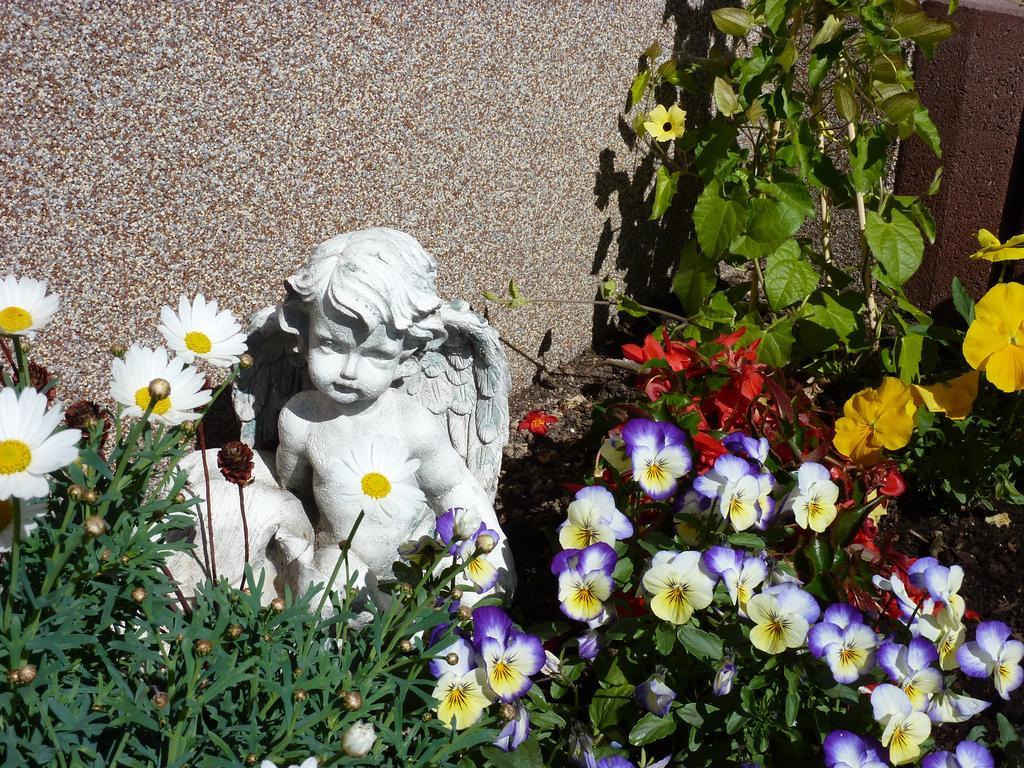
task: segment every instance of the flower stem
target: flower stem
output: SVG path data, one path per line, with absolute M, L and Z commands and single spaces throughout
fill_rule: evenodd
M 8 632 L 13 604 L 14 596 L 18 588 L 20 580 L 20 550 L 21 528 L 21 513 L 20 500 L 12 495 L 11 499 L 12 509 L 12 542 L 10 566 L 10 579 L 4 613 L 3 622 L 4 633 Z
M 149 418 L 157 402 L 151 398 L 141 418 L 131 427 L 122 452 L 118 459 L 118 465 L 114 475 L 108 486 L 108 493 L 112 490 L 115 494 L 120 495 L 119 485 L 127 467 L 130 454 L 136 448 L 139 437 L 142 431 L 148 423 Z M 113 499 L 107 498 L 99 511 L 100 516 L 105 516 Z
M 243 573 L 239 587 L 240 589 L 244 587 L 245 579 L 245 566 L 249 566 L 250 556 L 249 531 L 245 507 L 244 496 L 244 485 L 238 484 L 239 508 L 243 528 L 244 544 L 244 560 Z M 212 543 L 212 525 L 211 527 L 211 545 Z
M 212 513 L 210 473 L 206 453 L 205 429 L 201 419 L 197 425 L 196 433 L 203 467 L 205 487 L 205 494 L 208 530 L 208 546 L 210 557 L 210 576 L 213 583 L 217 583 L 217 573 L 215 555 L 214 532 Z
M 17 373 L 19 389 L 22 390 L 30 386 L 30 376 L 27 356 L 22 345 L 21 337 L 14 335 L 13 340 L 14 350 L 18 368 Z

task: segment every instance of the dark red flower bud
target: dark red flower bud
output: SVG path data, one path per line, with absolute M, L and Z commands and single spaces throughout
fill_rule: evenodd
M 248 485 L 252 480 L 252 474 L 254 467 L 252 448 L 239 441 L 233 441 L 226 444 L 218 453 L 218 466 L 222 474 L 227 481 L 240 486 Z

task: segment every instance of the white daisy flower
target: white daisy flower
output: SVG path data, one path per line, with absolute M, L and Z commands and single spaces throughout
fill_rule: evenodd
M 175 425 L 200 416 L 195 411 L 210 402 L 213 393 L 204 389 L 205 378 L 177 356 L 169 360 L 165 349 L 150 349 L 132 345 L 123 358 L 115 358 L 112 367 L 111 395 L 118 402 L 128 407 L 123 411 L 126 416 L 141 417 L 150 403 L 149 384 L 155 378 L 165 379 L 170 385 L 170 396 L 157 402 L 152 411 L 155 420 L 168 424 Z
M 421 462 L 410 458 L 407 450 L 400 441 L 382 437 L 374 437 L 369 440 L 355 443 L 343 455 L 336 459 L 343 502 L 357 506 L 369 514 L 378 513 L 390 518 L 407 518 L 415 515 L 426 502 L 426 498 L 416 483 L 415 473 Z
M 47 503 L 42 500 L 33 500 L 21 503 L 20 513 L 21 519 L 21 532 L 20 539 L 24 541 L 38 526 L 37 519 L 47 513 Z M 14 528 L 14 504 L 12 499 L 0 500 L 0 552 L 9 552 L 12 548 Z
M 48 323 L 58 308 L 60 299 L 58 295 L 46 293 L 47 283 L 29 278 L 17 279 L 12 275 L 7 275 L 0 283 L 0 335 L 33 337 L 34 333 Z
M 158 328 L 170 348 L 176 352 L 189 364 L 197 357 L 201 358 L 218 367 L 230 367 L 238 362 L 240 357 L 246 350 L 246 337 L 233 314 L 229 310 L 218 311 L 218 305 L 215 300 L 208 303 L 200 293 L 191 304 L 181 295 L 177 314 L 167 305 L 161 309 L 161 323 Z
M 70 464 L 78 455 L 77 444 L 81 437 L 80 429 L 68 429 L 53 433 L 64 417 L 64 409 L 59 404 L 47 411 L 47 396 L 27 387 L 19 394 L 14 388 L 3 388 L 0 392 L 0 501 L 15 496 L 20 499 L 30 499 L 49 496 L 49 483 L 44 475 Z

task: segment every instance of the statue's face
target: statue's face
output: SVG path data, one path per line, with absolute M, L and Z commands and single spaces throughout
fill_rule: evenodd
M 393 384 L 402 357 L 403 343 L 389 334 L 385 324 L 378 324 L 368 332 L 359 320 L 343 315 L 333 318 L 327 317 L 319 307 L 311 313 L 309 331 L 308 372 L 314 386 L 339 405 L 349 405 L 378 399 Z

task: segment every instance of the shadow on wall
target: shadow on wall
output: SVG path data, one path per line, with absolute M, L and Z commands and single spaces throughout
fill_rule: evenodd
M 683 244 L 691 234 L 690 215 L 697 198 L 697 190 L 680 188 L 672 207 L 660 221 L 648 221 L 650 206 L 644 203 L 653 194 L 655 170 L 654 154 L 635 133 L 625 112 L 626 102 L 617 122 L 624 147 L 606 147 L 599 155 L 594 190 L 596 208 L 607 213 L 614 200 L 620 223 L 618 230 L 613 227 L 613 216 L 607 215 L 600 233 L 591 268 L 591 274 L 599 275 L 610 270 L 607 261 L 614 242 L 616 252 L 614 266 L 622 276 L 622 290 L 641 302 L 670 309 L 670 276 L 679 258 Z M 713 42 L 716 47 L 726 47 L 726 37 L 711 24 L 711 11 L 736 4 L 725 0 L 712 0 L 693 7 L 684 0 L 668 0 L 663 15 L 663 22 L 674 24 L 673 53 L 680 60 L 706 57 Z M 657 93 L 658 102 L 667 106 L 676 102 L 687 112 L 687 126 L 699 127 L 711 118 L 710 86 L 702 95 L 688 94 L 666 83 Z M 609 313 L 607 306 L 595 308 L 592 325 L 594 344 L 599 347 L 608 339 Z M 638 60 L 638 71 L 646 64 L 641 56 Z

